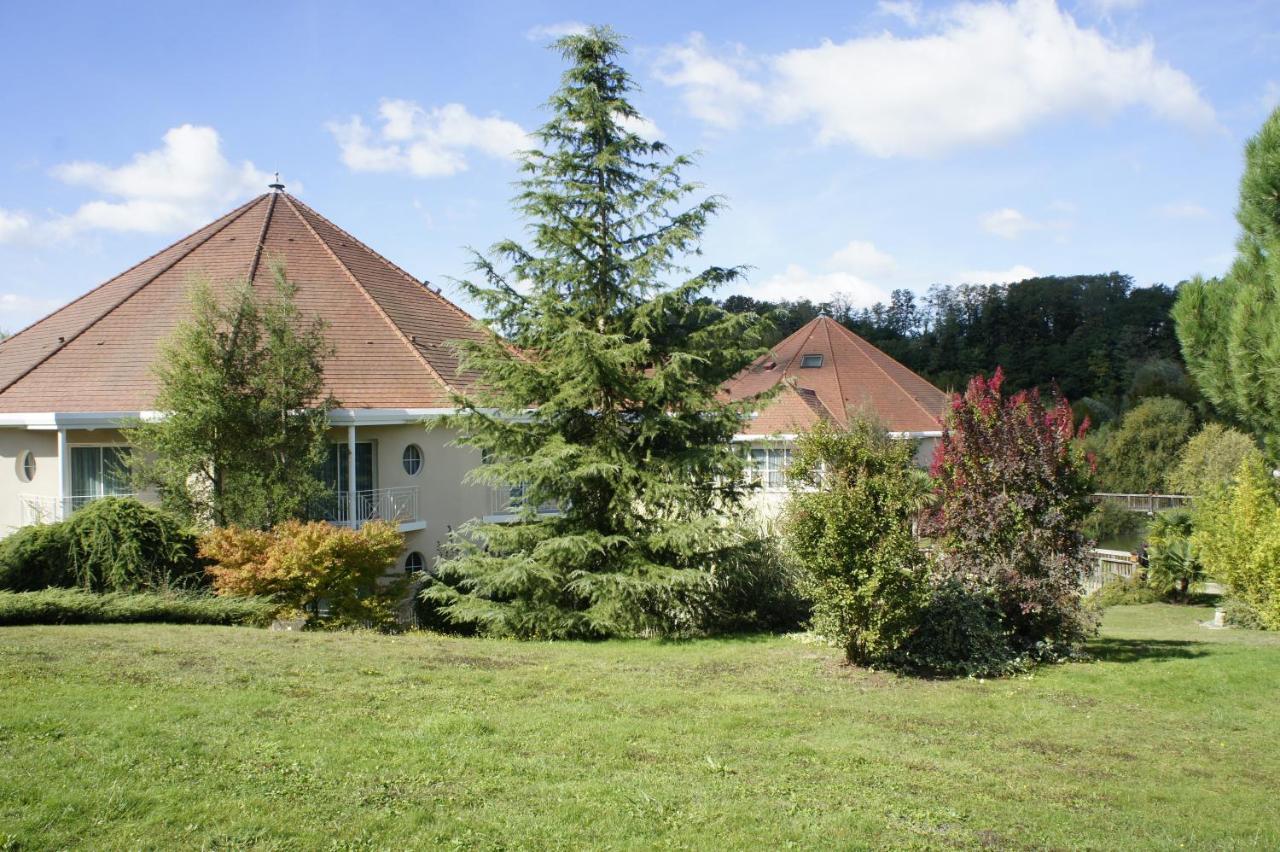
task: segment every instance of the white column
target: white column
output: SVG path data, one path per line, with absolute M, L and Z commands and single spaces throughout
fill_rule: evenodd
M 65 511 L 65 502 L 68 490 L 68 481 L 70 474 L 70 465 L 66 428 L 57 428 L 57 473 L 58 477 L 57 502 L 54 515 L 54 520 L 61 520 Z
M 353 424 L 348 427 L 347 443 L 348 447 L 348 474 L 347 478 L 348 490 L 348 519 L 353 528 L 357 527 L 357 507 L 358 503 L 356 489 L 356 428 Z

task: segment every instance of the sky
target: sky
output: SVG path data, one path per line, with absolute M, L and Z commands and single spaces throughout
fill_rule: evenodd
M 745 3 L 417 2 L 23 3 L 5 0 L 0 74 L 0 329 L 14 332 L 262 191 L 277 170 L 289 191 L 413 274 L 461 299 L 456 279 L 469 275 L 470 251 L 525 233 L 510 204 L 526 134 L 540 125 L 564 65 L 549 43 L 588 24 L 608 24 L 625 37 L 642 132 L 698 159 L 687 176 L 728 201 L 703 242 L 706 263 L 749 266 L 749 278 L 732 290 L 761 298 L 844 298 L 858 307 L 887 298 L 892 289 L 1119 271 L 1145 286 L 1224 272 L 1238 232 L 1233 213 L 1245 142 L 1280 101 L 1280 4 L 1272 0 L 1022 0 Z

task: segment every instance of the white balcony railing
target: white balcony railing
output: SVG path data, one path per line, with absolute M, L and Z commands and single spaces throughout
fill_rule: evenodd
M 524 486 L 515 486 L 493 487 L 489 488 L 489 503 L 487 517 L 498 520 L 513 519 L 524 511 L 526 504 L 526 490 Z M 537 515 L 552 515 L 560 513 L 560 509 L 557 503 L 553 501 L 548 501 L 536 507 Z
M 46 495 L 24 494 L 19 496 L 20 506 L 20 522 L 22 526 L 55 522 L 63 520 L 82 507 L 105 496 L 116 497 L 132 497 L 132 494 L 92 495 L 60 497 Z
M 359 528 L 369 521 L 380 520 L 400 524 L 420 521 L 418 502 L 419 491 L 417 487 L 399 487 L 359 491 L 355 492 L 355 513 L 352 517 L 350 492 L 333 492 L 325 504 L 324 519 L 339 525 Z

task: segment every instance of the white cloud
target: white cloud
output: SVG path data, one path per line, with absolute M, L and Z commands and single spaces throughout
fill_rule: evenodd
M 633 117 L 621 117 L 618 122 L 620 127 L 650 141 L 658 141 L 664 138 L 664 133 L 652 120 L 644 116 L 637 116 Z
M 900 19 L 909 26 L 914 27 L 919 25 L 923 17 L 920 3 L 915 0 L 879 0 L 876 7 L 880 13 Z
M 1015 239 L 1024 233 L 1042 229 L 1044 225 L 1027 217 L 1015 208 L 1004 208 L 983 215 L 980 219 L 982 229 L 994 235 L 1007 239 Z
M 542 25 L 536 25 L 528 29 L 525 33 L 525 38 L 530 41 L 542 41 L 558 39 L 568 35 L 578 35 L 586 33 L 589 28 L 585 23 L 570 20 Z
M 1036 277 L 1038 273 L 1029 266 L 1019 264 L 1003 270 L 970 270 L 959 272 L 954 278 L 957 283 L 980 284 L 998 284 L 1018 282 L 1030 278 Z
M 1204 207 L 1191 201 L 1179 201 L 1165 204 L 1157 207 L 1157 213 L 1163 217 L 1173 219 L 1192 219 L 1208 217 L 1209 211 Z
M 1087 5 L 1091 6 L 1099 15 L 1108 16 L 1115 12 L 1132 11 L 1144 4 L 1145 0 L 1087 0 Z
M 876 247 L 873 242 L 854 240 L 835 252 L 828 261 L 828 267 L 870 277 L 892 275 L 896 268 L 896 262 L 892 256 Z
M 455 103 L 429 109 L 407 100 L 386 99 L 381 102 L 378 111 L 382 127 L 375 132 L 357 115 L 344 122 L 332 122 L 327 126 L 339 145 L 343 162 L 354 171 L 403 172 L 419 177 L 436 177 L 452 175 L 468 168 L 467 153 L 477 151 L 498 159 L 515 159 L 520 151 L 530 146 L 528 136 L 518 124 L 496 116 L 478 117 L 469 112 L 465 106 Z
M 763 99 L 765 92 L 762 86 L 746 78 L 745 74 L 753 64 L 745 58 L 745 49 L 738 45 L 733 56 L 721 58 L 712 56 L 701 33 L 692 33 L 684 44 L 668 46 L 660 52 L 654 66 L 655 76 L 664 84 L 682 89 L 682 99 L 690 112 L 701 120 L 721 128 L 736 128 L 747 109 Z
M 689 111 L 711 124 L 732 128 L 753 108 L 775 123 L 813 123 L 819 144 L 849 143 L 876 156 L 933 156 L 961 146 L 997 143 L 1048 119 L 1068 115 L 1107 116 L 1128 108 L 1143 107 L 1162 119 L 1200 129 L 1217 127 L 1214 111 L 1187 75 L 1157 57 L 1151 41 L 1127 46 L 1079 24 L 1052 0 L 1019 0 L 1011 4 L 990 1 L 958 4 L 928 18 L 929 29 L 906 39 L 886 32 L 792 50 L 753 61 L 740 50 L 731 59 L 714 55 L 700 35 L 664 50 L 654 72 L 661 82 L 681 88 Z M 756 80 L 747 74 L 757 67 L 764 69 Z
M 85 202 L 72 213 L 40 219 L 10 211 L 0 211 L 0 242 L 22 239 L 37 243 L 53 243 L 87 230 L 153 233 L 169 233 L 201 226 L 249 195 L 265 191 L 272 178 L 248 161 L 233 163 L 223 155 L 220 137 L 214 128 L 187 124 L 166 131 L 160 148 L 136 154 L 130 162 L 116 167 L 93 161 L 78 161 L 57 165 L 51 175 L 69 185 L 83 187 L 105 196 Z
M 30 320 L 46 315 L 62 304 L 62 300 L 35 298 L 24 294 L 10 293 L 0 293 L 0 314 L 11 318 L 15 316 L 21 320 L 25 326 Z
M 812 271 L 798 264 L 789 264 L 783 271 L 746 287 L 747 294 L 755 298 L 771 301 L 809 299 L 818 302 L 829 301 L 838 296 L 855 308 L 867 307 L 890 299 L 890 289 L 868 279 L 892 274 L 896 269 L 896 263 L 892 256 L 880 250 L 871 242 L 855 240 L 833 253 L 824 264 L 827 271 Z

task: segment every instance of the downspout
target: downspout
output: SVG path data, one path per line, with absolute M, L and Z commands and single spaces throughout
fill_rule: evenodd
M 67 484 L 70 469 L 66 428 L 59 427 L 57 431 L 57 472 L 58 480 L 57 501 L 54 520 L 63 520 L 68 513 L 66 502 L 68 489 Z

